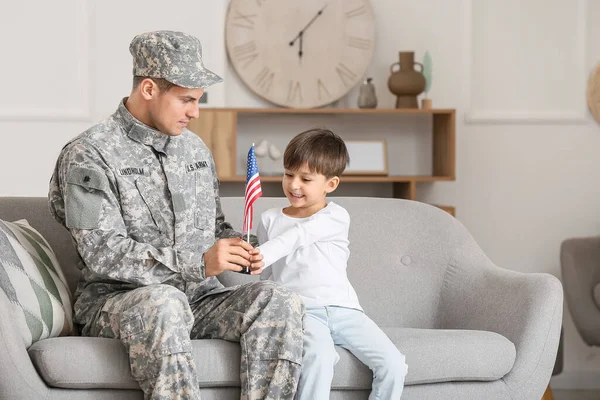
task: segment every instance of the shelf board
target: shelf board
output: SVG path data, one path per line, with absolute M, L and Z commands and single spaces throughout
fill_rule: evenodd
M 341 182 L 369 183 L 378 182 L 387 182 L 391 183 L 398 182 L 425 182 L 448 181 L 453 181 L 455 177 L 443 176 L 341 176 Z M 228 182 L 245 182 L 246 178 L 245 176 L 235 176 L 231 177 L 220 177 L 219 179 L 221 183 Z M 282 182 L 282 176 L 260 176 L 261 182 Z
M 456 210 L 454 206 L 447 206 L 445 205 L 431 204 L 445 211 L 451 215 L 455 217 L 456 217 Z
M 289 108 L 274 108 L 201 108 L 199 112 L 206 111 L 213 111 L 211 112 L 222 111 L 236 112 L 239 114 L 333 114 L 391 114 L 414 115 L 426 115 L 443 114 L 447 115 L 455 113 L 455 109 L 406 109 L 384 108 L 367 109 L 353 108 L 317 108 L 311 109 Z

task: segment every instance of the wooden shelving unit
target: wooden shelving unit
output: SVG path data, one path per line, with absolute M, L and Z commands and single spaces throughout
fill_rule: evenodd
M 342 182 L 355 183 L 388 183 L 393 185 L 393 197 L 416 200 L 416 187 L 419 182 L 455 181 L 455 158 L 456 126 L 454 109 L 346 109 L 330 108 L 308 109 L 274 108 L 202 108 L 198 119 L 190 121 L 189 129 L 200 136 L 210 149 L 214 157 L 217 171 L 221 182 L 245 182 L 245 177 L 236 175 L 237 141 L 238 115 L 258 115 L 280 114 L 309 115 L 320 114 L 339 115 L 343 114 L 362 115 L 379 115 L 383 114 L 403 116 L 412 115 L 429 115 L 432 119 L 432 176 L 355 176 L 345 175 L 341 177 Z M 267 182 L 281 182 L 281 177 L 263 176 L 260 181 Z M 437 206 L 454 215 L 455 211 L 454 207 L 448 206 Z
M 343 175 L 340 179 L 345 182 L 365 183 L 363 182 L 384 183 L 401 183 L 447 181 L 452 181 L 453 179 L 448 177 L 428 176 L 361 176 Z M 221 177 L 219 178 L 221 182 L 245 182 L 245 176 L 235 176 L 231 177 Z M 281 182 L 283 177 L 277 176 L 260 176 L 261 182 Z

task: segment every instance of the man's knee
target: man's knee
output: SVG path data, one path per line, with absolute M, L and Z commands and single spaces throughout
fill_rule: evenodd
M 162 284 L 158 284 L 145 287 L 140 300 L 134 310 L 148 317 L 155 316 L 177 320 L 181 319 L 186 322 L 189 317 L 193 318 L 186 295 L 181 291 L 173 286 Z
M 193 324 L 193 315 L 186 297 L 183 292 L 169 285 L 152 285 L 144 288 L 138 293 L 139 299 L 136 305 L 124 311 L 121 317 L 121 337 L 130 344 L 140 344 L 156 355 L 163 355 L 172 354 L 183 351 L 189 351 L 191 347 L 189 332 Z
M 303 302 L 298 295 L 280 284 L 270 281 L 260 281 L 254 283 L 254 287 L 258 292 L 256 297 L 263 297 L 267 299 L 266 303 L 268 308 L 272 308 L 290 318 L 301 319 L 305 311 Z
M 250 293 L 252 306 L 248 309 L 253 310 L 249 314 L 253 320 L 244 335 L 244 341 L 251 344 L 252 351 L 250 357 L 264 360 L 271 359 L 283 359 L 297 364 L 301 364 L 303 343 L 303 322 L 304 306 L 302 301 L 297 295 L 281 285 L 266 281 L 261 281 L 245 288 L 246 293 Z

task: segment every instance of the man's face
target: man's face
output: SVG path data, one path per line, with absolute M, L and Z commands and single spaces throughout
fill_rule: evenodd
M 198 103 L 204 92 L 204 88 L 194 89 L 189 89 L 177 86 L 175 86 L 165 92 L 161 92 L 157 87 L 158 94 L 151 99 L 149 105 L 149 115 L 151 126 L 156 129 L 170 136 L 179 136 L 192 118 L 197 118 L 199 114 Z

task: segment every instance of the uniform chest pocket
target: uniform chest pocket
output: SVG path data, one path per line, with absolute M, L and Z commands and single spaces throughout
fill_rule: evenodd
M 132 214 L 137 215 L 143 219 L 143 215 L 146 214 L 159 231 L 164 231 L 166 227 L 165 215 L 169 210 L 159 193 L 157 193 L 157 189 L 149 180 L 144 177 L 140 177 L 135 180 L 134 184 L 137 190 L 137 196 L 139 196 L 139 200 L 135 202 L 134 208 L 140 208 L 136 210 L 130 210 Z
M 214 177 L 211 170 L 206 168 L 194 172 L 195 176 L 194 185 L 195 183 L 195 195 L 194 226 L 198 229 L 211 232 L 214 232 L 215 228 L 216 208 L 214 181 Z

